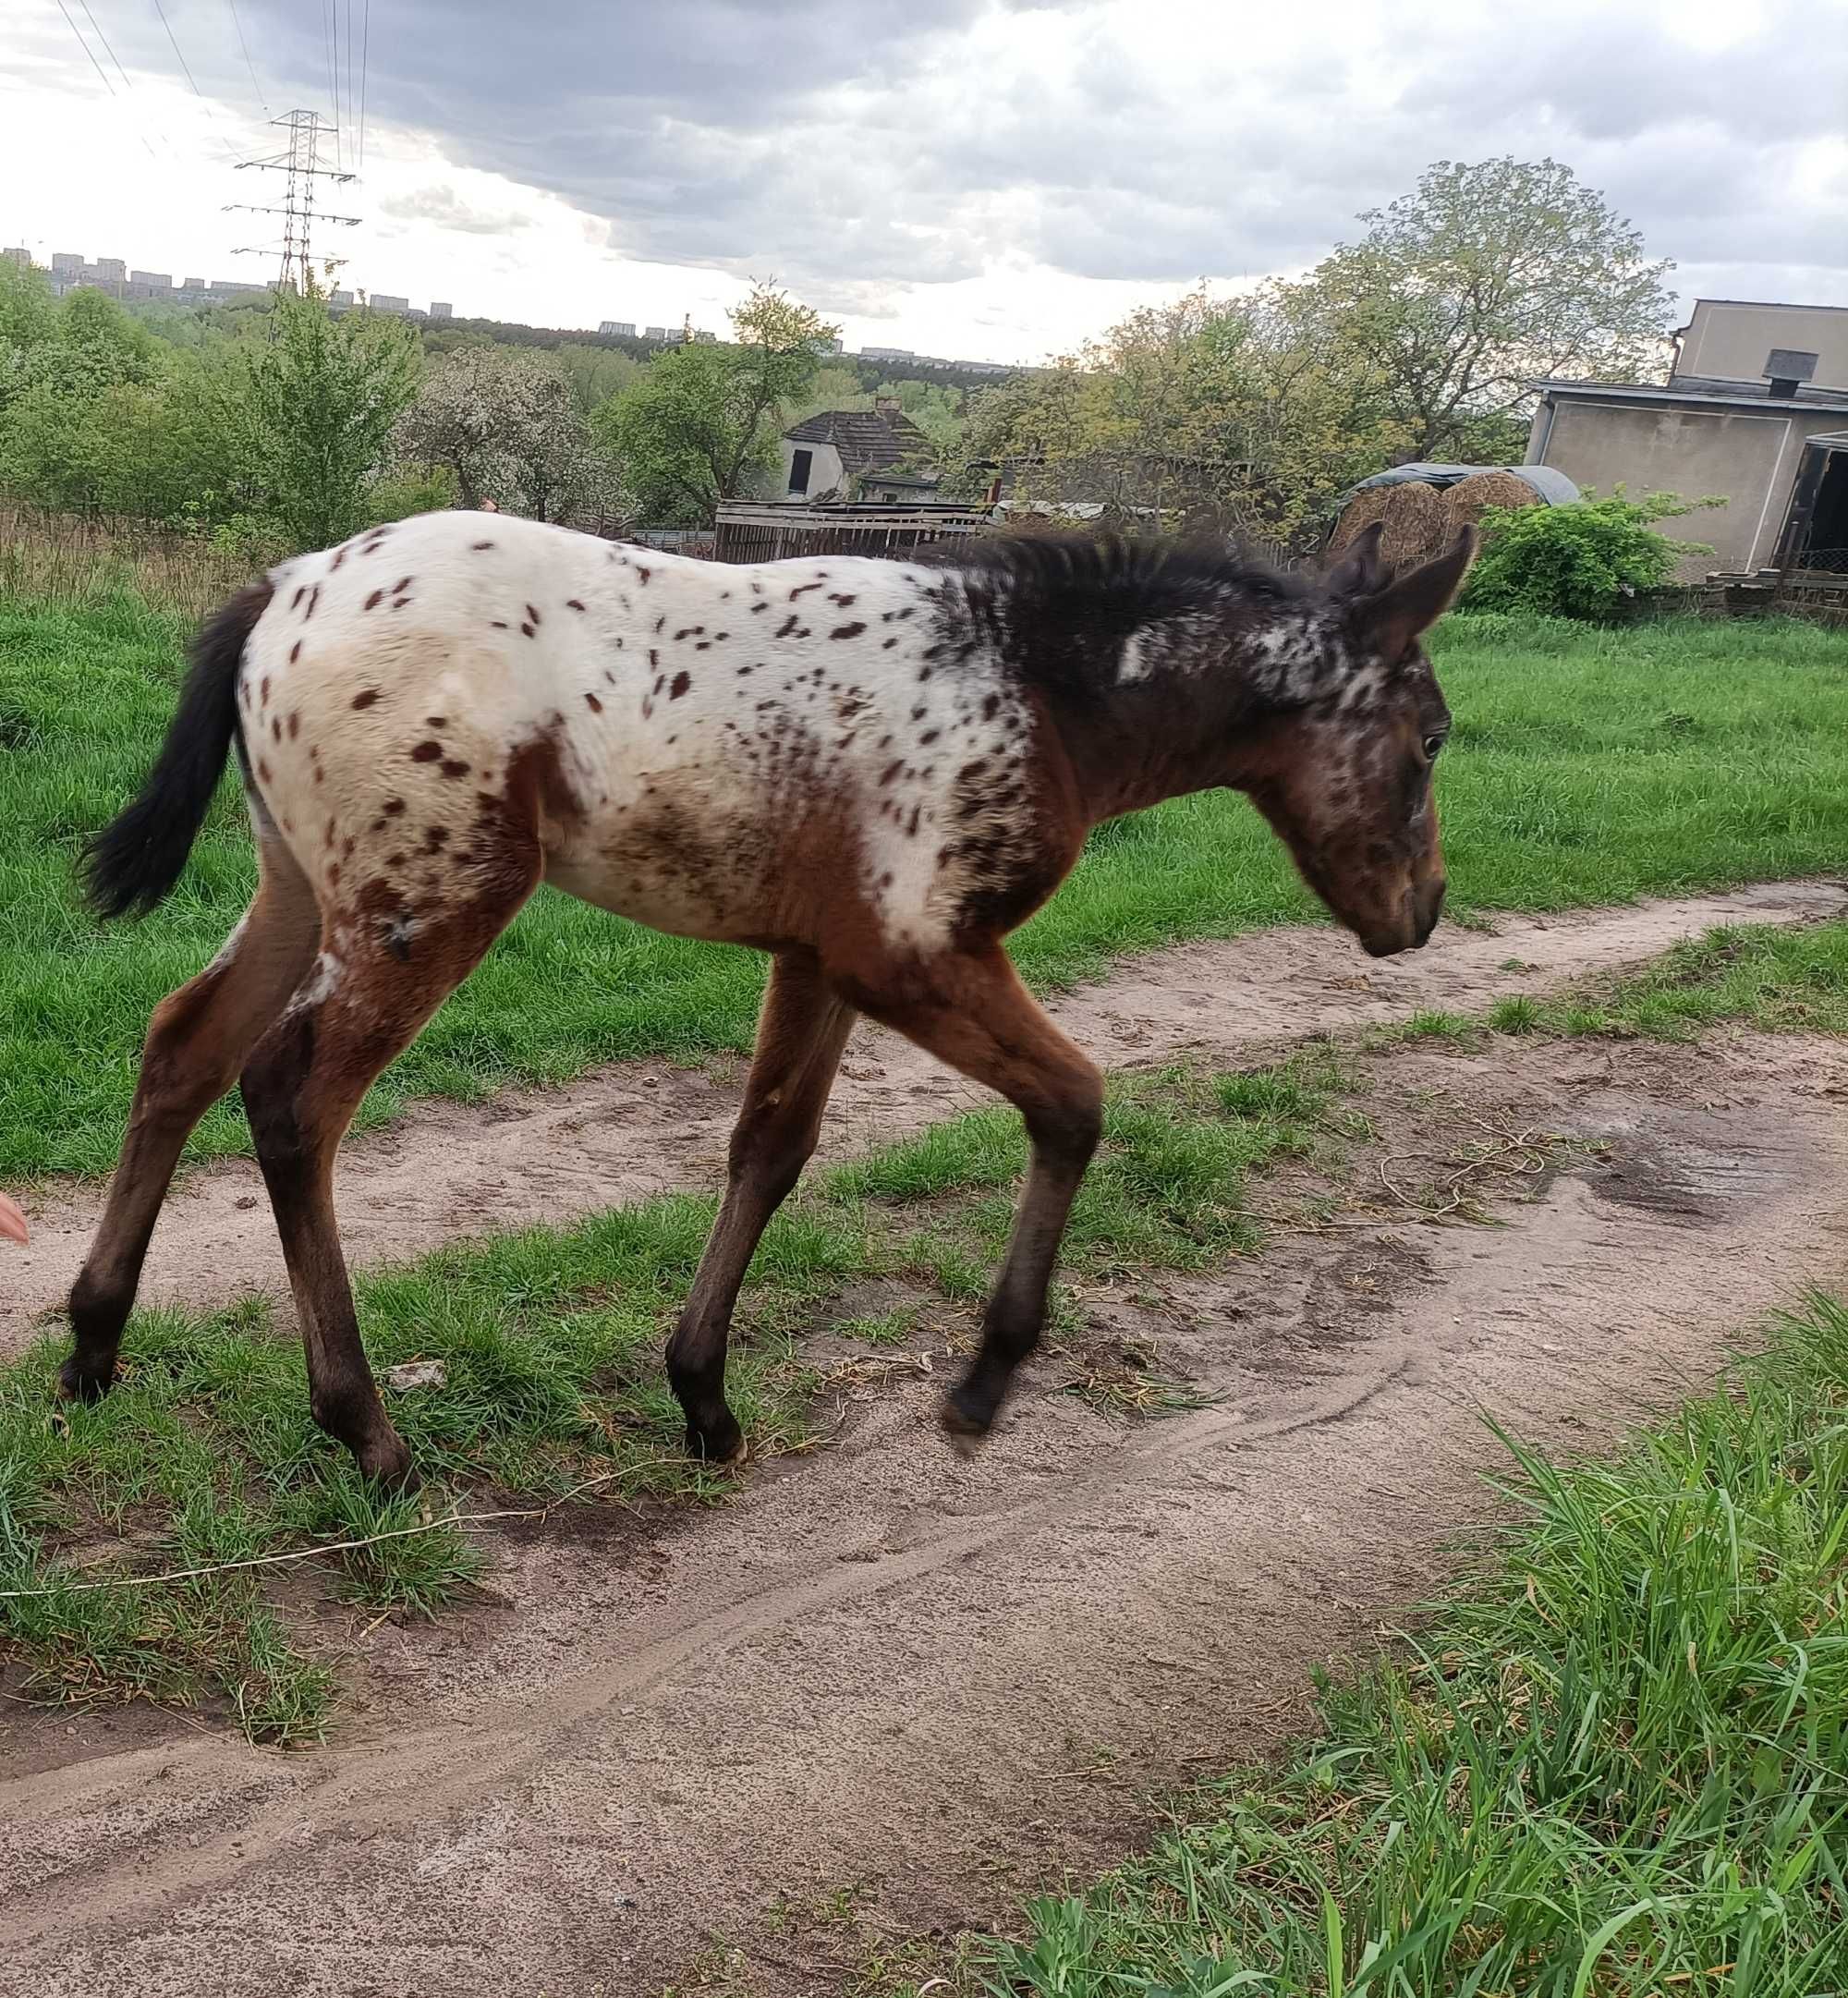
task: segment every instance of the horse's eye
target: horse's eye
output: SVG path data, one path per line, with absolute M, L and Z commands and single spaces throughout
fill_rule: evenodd
M 1423 748 L 1428 760 L 1434 761 L 1443 747 L 1445 738 L 1442 735 L 1430 735 L 1424 737 Z

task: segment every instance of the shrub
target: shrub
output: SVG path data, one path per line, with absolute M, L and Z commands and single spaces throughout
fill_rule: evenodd
M 1482 518 L 1483 546 L 1460 601 L 1465 609 L 1593 619 L 1610 617 L 1626 598 L 1667 584 L 1679 562 L 1689 554 L 1712 554 L 1707 545 L 1672 539 L 1655 530 L 1654 522 L 1722 502 L 1685 503 L 1670 493 L 1652 493 L 1635 503 L 1623 497 L 1621 487 L 1614 495 L 1560 506 L 1489 509 Z

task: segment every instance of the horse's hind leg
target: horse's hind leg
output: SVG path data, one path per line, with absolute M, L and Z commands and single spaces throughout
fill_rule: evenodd
M 150 1022 L 125 1142 L 102 1221 L 69 1300 L 75 1346 L 59 1377 L 65 1394 L 88 1399 L 105 1393 L 112 1380 L 122 1329 L 132 1308 L 152 1232 L 185 1142 L 209 1107 L 230 1089 L 247 1054 L 278 1017 L 313 959 L 321 922 L 310 884 L 278 836 L 271 830 L 261 838 L 261 883 L 244 919 L 213 965 L 162 1003 Z
M 950 956 L 921 969 L 911 968 L 888 989 L 857 976 L 846 982 L 862 1009 L 1012 1102 L 1022 1114 L 1031 1146 L 1030 1166 L 1005 1259 L 985 1310 L 980 1347 L 967 1375 L 946 1398 L 942 1421 L 954 1438 L 970 1442 L 987 1433 L 1019 1363 L 1036 1346 L 1042 1327 L 1049 1285 L 1071 1207 L 1101 1131 L 1102 1083 L 1097 1068 L 1054 1025 L 1022 985 L 998 944 L 982 952 Z
M 687 1417 L 688 1454 L 719 1463 L 743 1456 L 744 1437 L 724 1396 L 725 1355 L 731 1318 L 742 1280 L 765 1228 L 815 1150 L 821 1121 L 855 1014 L 826 984 L 812 956 L 791 951 L 775 958 L 760 1020 L 756 1050 L 730 1149 L 727 1190 L 665 1356 L 672 1387 Z
M 336 1148 L 369 1087 L 474 967 L 539 881 L 537 849 L 529 861 L 509 862 L 497 883 L 461 908 L 419 919 L 394 932 L 359 918 L 330 921 L 322 956 L 286 1014 L 252 1054 L 241 1078 L 242 1093 L 282 1242 L 304 1343 L 311 1410 L 316 1423 L 352 1451 L 363 1473 L 395 1485 L 414 1481 L 409 1454 L 386 1415 L 362 1346 L 332 1198 Z

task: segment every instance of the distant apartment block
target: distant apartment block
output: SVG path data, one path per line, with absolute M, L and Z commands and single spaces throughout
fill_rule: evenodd
M 262 295 L 276 288 L 276 281 L 243 278 L 208 280 L 188 274 L 176 285 L 171 274 L 128 267 L 124 260 L 105 257 L 90 262 L 81 252 L 55 252 L 51 259 L 49 276 L 53 293 L 60 297 L 76 288 L 95 288 L 121 300 L 167 302 L 184 306 L 217 305 Z M 370 301 L 374 309 L 432 321 L 453 319 L 455 307 L 448 301 L 432 301 L 427 313 L 411 308 L 407 297 L 378 293 Z M 34 261 L 29 248 L 16 247 L 0 251 L 0 256 L 28 268 Z M 351 308 L 357 300 L 349 288 L 330 292 L 329 302 L 336 310 Z
M 602 337 L 635 337 L 637 330 L 635 323 L 603 320 L 599 326 L 599 335 Z
M 645 328 L 644 337 L 650 342 L 664 343 L 668 338 L 667 329 L 659 325 L 650 325 Z

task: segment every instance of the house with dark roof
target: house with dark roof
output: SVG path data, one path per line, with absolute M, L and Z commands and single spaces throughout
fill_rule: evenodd
M 931 449 L 928 436 L 903 413 L 896 397 L 879 397 L 870 411 L 823 411 L 791 428 L 781 439 L 781 473 L 777 497 L 815 501 L 827 497 L 898 502 L 932 498 L 940 478 L 929 462 Z
M 1532 384 L 1538 396 L 1526 454 L 1527 463 L 1553 468 L 1605 495 L 1621 483 L 1632 497 L 1664 490 L 1691 500 L 1718 495 L 1725 504 L 1660 523 L 1661 532 L 1714 549 L 1683 562 L 1682 580 L 1695 581 L 1710 573 L 1748 574 L 1771 567 L 1848 571 L 1848 308 L 1701 299 L 1677 337 L 1675 363 L 1667 382 L 1660 385 L 1550 380 Z

